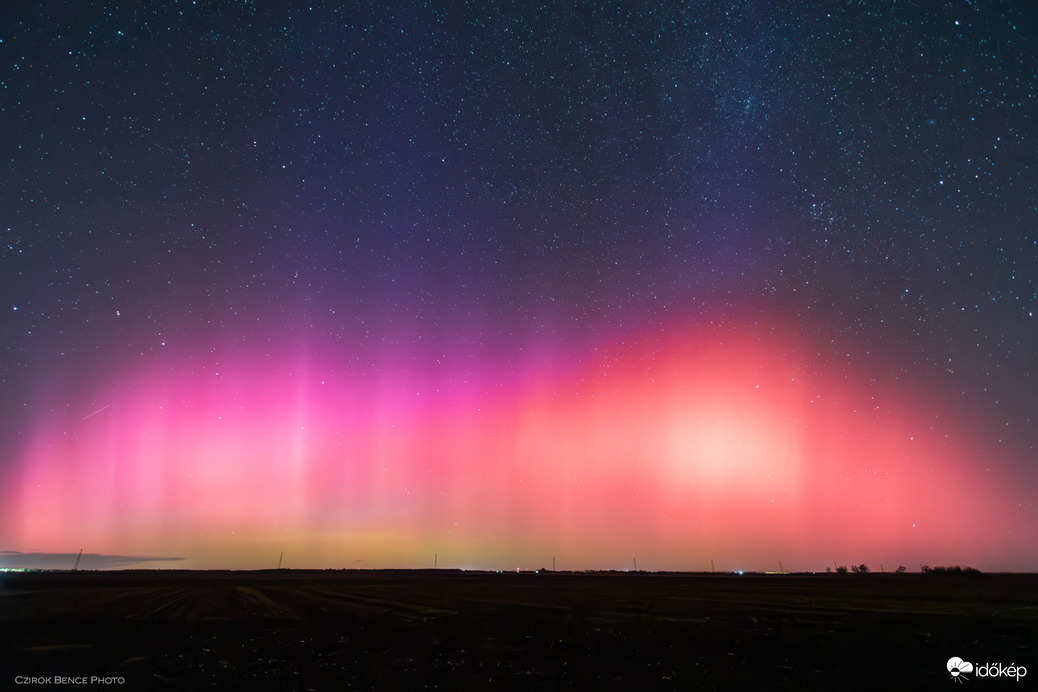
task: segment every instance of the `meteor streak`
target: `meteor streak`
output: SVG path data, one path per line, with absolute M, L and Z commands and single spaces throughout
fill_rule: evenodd
M 112 406 L 109 404 L 83 417 L 82 420 L 88 419 L 100 413 Z

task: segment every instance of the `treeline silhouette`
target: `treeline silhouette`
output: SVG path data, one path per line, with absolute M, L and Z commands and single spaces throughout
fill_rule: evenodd
M 967 575 L 972 575 L 981 574 L 980 570 L 969 566 L 963 567 L 958 565 L 950 566 L 939 566 L 931 567 L 923 564 L 920 571 L 924 574 L 928 574 Z
M 953 575 L 973 575 L 982 573 L 978 569 L 967 566 L 965 567 L 957 565 L 951 566 L 937 566 L 933 567 L 926 565 L 921 565 L 921 574 L 928 574 Z M 871 571 L 867 564 L 863 564 L 849 567 L 851 572 L 857 574 L 867 574 Z M 835 570 L 835 574 L 848 574 L 848 566 L 837 566 Z M 893 572 L 897 574 L 903 574 L 907 572 L 906 566 L 900 565 Z M 826 573 L 833 573 L 834 569 L 826 567 Z

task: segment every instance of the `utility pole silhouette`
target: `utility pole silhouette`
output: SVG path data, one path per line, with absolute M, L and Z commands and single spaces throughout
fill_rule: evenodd
M 83 551 L 83 549 L 81 548 L 74 564 L 72 571 L 77 571 L 79 566 Z
M 636 558 L 634 558 L 633 561 L 633 571 L 637 572 L 638 571 Z
M 779 562 L 780 570 L 778 571 L 782 572 L 784 571 L 783 568 L 781 560 Z
M 438 569 L 438 553 L 437 553 L 435 554 L 434 555 L 434 569 Z
M 282 551 L 279 558 L 278 569 L 279 571 L 282 567 L 283 553 Z
M 711 571 L 712 573 L 715 572 L 714 560 L 712 558 L 711 560 Z
M 552 570 L 553 572 L 556 571 L 556 559 L 554 555 L 553 558 L 553 566 Z

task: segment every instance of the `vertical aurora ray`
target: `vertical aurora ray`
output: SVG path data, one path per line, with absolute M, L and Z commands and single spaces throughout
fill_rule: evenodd
M 441 566 L 538 567 L 557 554 L 569 568 L 625 567 L 633 554 L 649 569 L 706 569 L 713 558 L 719 567 L 768 568 L 778 559 L 807 570 L 841 562 L 988 564 L 1030 539 L 1007 483 L 981 469 L 953 416 L 924 414 L 917 406 L 926 394 L 870 388 L 842 375 L 807 375 L 804 344 L 750 329 L 693 333 L 663 342 L 635 338 L 592 363 L 491 388 L 446 385 L 465 378 L 426 373 L 422 378 L 349 376 L 325 362 L 288 352 L 280 369 L 269 359 L 241 359 L 219 370 L 178 365 L 110 385 L 111 403 L 96 415 L 57 414 L 41 418 L 22 456 L 14 484 L 4 490 L 4 543 L 19 550 L 64 551 L 79 545 L 96 552 L 188 555 L 190 567 L 263 567 L 282 549 L 296 566 L 426 566 L 428 554 L 439 553 Z M 191 374 L 182 379 L 168 377 L 179 368 Z

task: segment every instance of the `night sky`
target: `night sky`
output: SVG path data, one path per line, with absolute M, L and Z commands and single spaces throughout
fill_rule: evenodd
M 3 3 L 0 27 L 0 565 L 69 567 L 82 547 L 84 568 L 129 565 L 236 568 L 284 567 L 433 567 L 591 569 L 711 569 L 818 570 L 839 565 L 969 565 L 985 571 L 1038 571 L 1038 52 L 1038 14 L 1024 3 L 870 1 L 814 3 L 417 2 L 407 3 L 125 2 Z

